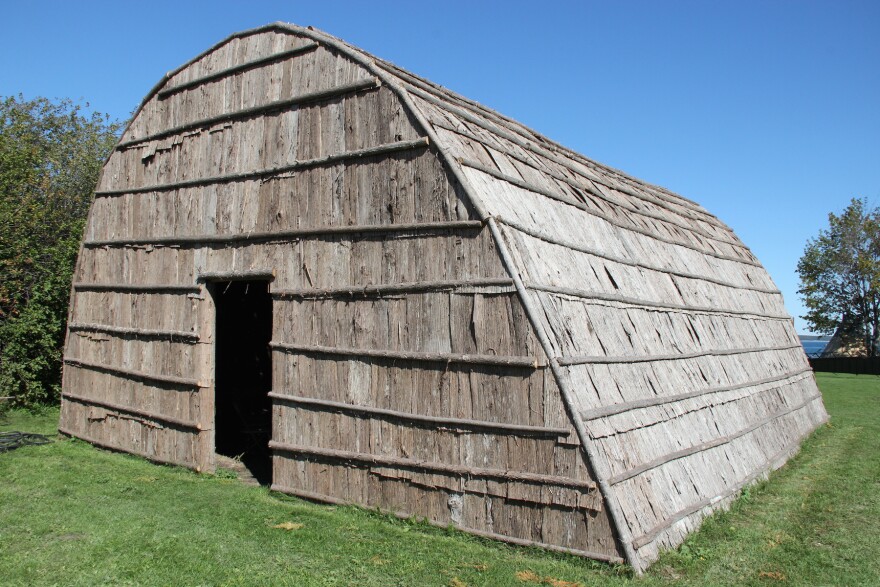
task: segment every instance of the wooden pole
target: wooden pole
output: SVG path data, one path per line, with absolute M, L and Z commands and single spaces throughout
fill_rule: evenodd
M 290 444 L 271 440 L 268 447 L 273 450 L 315 457 L 321 457 L 333 460 L 354 462 L 372 465 L 417 469 L 455 475 L 496 478 L 506 481 L 543 484 L 592 490 L 596 487 L 592 482 L 576 480 L 571 478 L 533 473 L 452 464 L 441 462 L 430 462 L 385 455 L 347 451 L 331 448 Z
M 468 231 L 481 229 L 483 225 L 481 221 L 450 221 L 445 222 L 407 223 L 376 225 L 342 225 L 288 230 L 229 234 L 212 234 L 110 239 L 86 241 L 85 246 L 89 248 L 115 246 L 173 246 L 222 244 L 243 242 L 282 241 L 298 240 L 308 238 L 330 237 L 339 235 L 374 234 L 416 234 L 451 231 Z
M 557 428 L 533 426 L 459 418 L 431 416 L 368 406 L 356 405 L 277 392 L 269 392 L 269 397 L 287 403 L 312 407 L 329 411 L 349 412 L 354 414 L 389 418 L 396 420 L 401 420 L 434 427 L 453 428 L 459 428 L 528 437 L 569 437 L 570 431 L 564 428 Z
M 364 348 L 328 347 L 330 346 L 294 344 L 275 341 L 271 341 L 269 347 L 285 352 L 322 354 L 387 359 L 407 361 L 420 361 L 465 364 L 479 364 L 503 366 L 516 368 L 537 369 L 546 366 L 538 357 L 503 356 L 409 351 L 381 350 Z

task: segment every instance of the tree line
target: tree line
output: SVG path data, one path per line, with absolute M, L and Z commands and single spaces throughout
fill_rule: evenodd
M 828 228 L 820 231 L 817 237 L 808 241 L 796 268 L 800 278 L 800 294 L 807 309 L 804 318 L 814 332 L 835 335 L 842 346 L 850 347 L 854 354 L 871 357 L 878 356 L 878 338 L 880 334 L 880 209 L 871 206 L 866 198 L 854 198 L 841 214 L 829 213 Z
M 26 99 L 20 96 L 0 97 L 0 276 L 0 396 L 5 398 L 0 407 L 13 405 L 29 407 L 58 401 L 60 390 L 61 363 L 72 274 L 92 196 L 104 161 L 117 141 L 122 124 L 98 113 L 87 113 L 88 103 L 84 106 L 70 100 Z

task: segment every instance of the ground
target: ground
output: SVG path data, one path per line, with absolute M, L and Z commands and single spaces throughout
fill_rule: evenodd
M 767 481 L 748 489 L 729 511 L 713 517 L 678 550 L 665 555 L 642 577 L 634 577 L 627 569 L 529 548 L 514 547 L 357 508 L 322 506 L 243 484 L 225 470 L 214 476 L 153 464 L 134 456 L 103 451 L 77 440 L 58 438 L 51 445 L 20 448 L 0 455 L 0 585 L 377 585 L 463 586 L 724 585 L 880 585 L 880 449 L 880 376 L 819 374 L 817 378 L 832 419 L 805 442 L 802 452 Z M 13 411 L 0 422 L 0 431 L 21 430 L 55 435 L 58 413 L 55 409 L 37 415 Z

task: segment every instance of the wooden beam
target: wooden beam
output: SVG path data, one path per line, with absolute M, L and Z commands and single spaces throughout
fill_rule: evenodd
M 556 295 L 562 295 L 591 300 L 606 301 L 619 303 L 629 306 L 649 308 L 690 313 L 701 313 L 713 315 L 722 314 L 726 315 L 754 317 L 761 319 L 790 321 L 791 317 L 785 314 L 773 314 L 744 310 L 727 309 L 708 306 L 691 306 L 683 304 L 668 303 L 645 300 L 618 295 L 572 288 L 546 285 L 532 282 L 526 282 L 526 287 L 536 291 L 540 291 Z
M 265 57 L 249 61 L 195 78 L 186 82 L 182 82 L 158 91 L 156 95 L 159 100 L 163 100 L 176 93 L 230 76 L 313 51 L 319 47 L 318 43 L 311 42 L 302 46 L 270 55 Z
M 172 127 L 156 133 L 122 141 L 117 144 L 116 150 L 124 150 L 138 144 L 155 140 L 159 140 L 188 131 L 246 118 L 273 111 L 280 111 L 295 106 L 328 100 L 334 98 L 367 90 L 379 88 L 381 82 L 376 78 L 371 78 L 336 87 L 315 91 L 290 98 L 198 120 Z
M 72 332 L 94 332 L 114 335 L 133 336 L 139 338 L 166 340 L 173 342 L 197 342 L 199 339 L 199 334 L 192 332 L 165 330 L 159 330 L 121 327 L 101 324 L 71 323 L 67 327 Z
M 217 282 L 236 281 L 259 280 L 274 280 L 277 272 L 273 269 L 257 269 L 259 270 L 219 272 L 209 272 L 199 273 L 197 277 L 197 282 Z
M 528 437 L 568 437 L 570 433 L 569 429 L 513 424 L 509 423 L 425 415 L 367 406 L 345 403 L 275 392 L 269 392 L 269 397 L 284 402 L 298 405 L 302 405 L 328 411 L 352 413 L 360 416 L 386 418 L 405 421 L 433 427 L 452 428 L 458 428 Z
M 334 297 L 371 297 L 402 293 L 412 293 L 468 289 L 472 288 L 513 287 L 513 281 L 509 278 L 485 278 L 483 279 L 435 281 L 383 284 L 327 288 L 312 288 L 277 290 L 272 292 L 273 297 L 282 298 L 315 299 Z
M 73 289 L 77 291 L 108 291 L 124 293 L 200 293 L 201 289 L 198 285 L 175 284 L 134 284 L 100 283 L 77 282 L 73 284 Z
M 753 432 L 775 420 L 799 410 L 805 407 L 817 399 L 821 399 L 821 394 L 815 394 L 797 405 L 780 410 L 734 433 L 663 455 L 641 465 L 634 467 L 609 478 L 607 483 L 614 485 L 666 464 L 670 462 L 724 445 Z
M 629 356 L 574 355 L 574 356 L 561 357 L 557 360 L 561 366 L 571 366 L 587 364 L 607 364 L 624 363 L 628 364 L 650 362 L 685 360 L 708 356 L 727 356 L 762 352 L 783 351 L 798 348 L 803 348 L 801 344 L 786 344 L 788 345 L 727 349 L 712 349 L 690 353 L 653 355 Z
M 789 443 L 767 460 L 751 474 L 746 477 L 741 481 L 732 485 L 717 495 L 712 497 L 701 500 L 669 516 L 640 536 L 633 540 L 633 548 L 640 549 L 656 539 L 658 535 L 669 528 L 674 524 L 698 512 L 704 508 L 711 506 L 733 495 L 773 469 L 784 460 L 789 453 L 797 450 L 801 441 L 811 434 L 813 430 L 809 430 Z
M 533 229 L 513 220 L 508 219 L 495 215 L 497 222 L 526 235 L 552 244 L 570 249 L 612 262 L 662 273 L 677 277 L 702 281 L 740 290 L 745 290 L 778 295 L 782 293 L 776 288 L 767 288 L 744 283 L 735 283 L 717 278 L 709 275 L 704 275 L 667 268 L 640 260 L 628 259 L 609 254 L 594 248 L 570 241 L 561 239 L 547 232 Z M 688 246 L 687 248 L 702 253 L 702 250 Z
M 667 396 L 660 396 L 611 405 L 589 410 L 582 411 L 580 415 L 583 420 L 588 421 L 606 417 L 637 409 L 667 404 L 703 396 L 704 395 L 713 394 L 760 386 L 787 380 L 806 373 L 813 373 L 810 368 L 806 367 L 782 375 L 744 383 L 740 384 L 711 388 Z
M 124 195 L 174 190 L 209 185 L 258 179 L 265 180 L 280 174 L 293 171 L 396 152 L 426 148 L 429 143 L 427 138 L 423 137 L 413 140 L 401 141 L 379 145 L 362 149 L 333 154 L 313 159 L 296 161 L 287 165 L 253 171 L 198 178 L 148 186 L 140 186 L 121 189 L 95 191 L 95 197 L 111 197 Z
M 308 238 L 332 237 L 338 235 L 414 233 L 425 233 L 462 230 L 466 231 L 482 229 L 483 224 L 479 221 L 449 221 L 442 222 L 408 223 L 373 225 L 343 225 L 305 228 L 279 231 L 253 232 L 244 232 L 236 234 L 214 234 L 171 236 L 159 236 L 95 240 L 83 242 L 86 248 L 116 246 L 173 246 L 222 244 L 244 242 L 286 241 Z
M 428 352 L 382 350 L 363 348 L 351 348 L 314 345 L 293 344 L 274 341 L 269 343 L 271 348 L 286 352 L 348 356 L 359 358 L 376 358 L 407 361 L 417 361 L 464 364 L 480 364 L 532 369 L 537 369 L 545 366 L 538 357 L 506 356 Z
M 207 387 L 197 380 L 167 375 L 158 375 L 117 367 L 75 359 L 65 358 L 63 361 L 65 365 L 91 370 L 109 374 L 119 377 L 154 383 L 171 385 L 179 387 L 194 388 Z
M 64 392 L 61 397 L 68 400 L 121 412 L 173 425 L 182 428 L 201 431 L 203 426 L 196 422 L 150 412 L 128 406 L 91 398 L 68 392 Z
M 290 444 L 276 441 L 270 441 L 269 448 L 276 451 L 340 461 L 360 463 L 366 465 L 372 465 L 415 469 L 446 474 L 476 477 L 485 477 L 510 481 L 551 485 L 577 488 L 591 490 L 595 489 L 595 484 L 590 481 L 578 480 L 566 477 L 489 468 L 475 467 L 439 462 L 422 461 L 385 455 L 381 455 L 340 450 L 339 449 Z

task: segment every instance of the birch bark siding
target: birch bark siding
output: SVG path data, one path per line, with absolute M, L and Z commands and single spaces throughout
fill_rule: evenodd
M 741 488 L 780 465 L 827 415 L 778 290 L 752 253 L 727 226 L 694 202 L 573 153 L 516 122 L 318 31 L 279 23 L 234 35 L 165 77 L 147 96 L 103 169 L 76 270 L 65 355 L 61 431 L 103 446 L 210 472 L 214 465 L 214 308 L 207 282 L 252 276 L 271 279 L 273 489 L 327 502 L 361 504 L 520 544 L 532 544 L 645 568 L 663 548 L 674 547 L 712 511 L 727 504 Z

